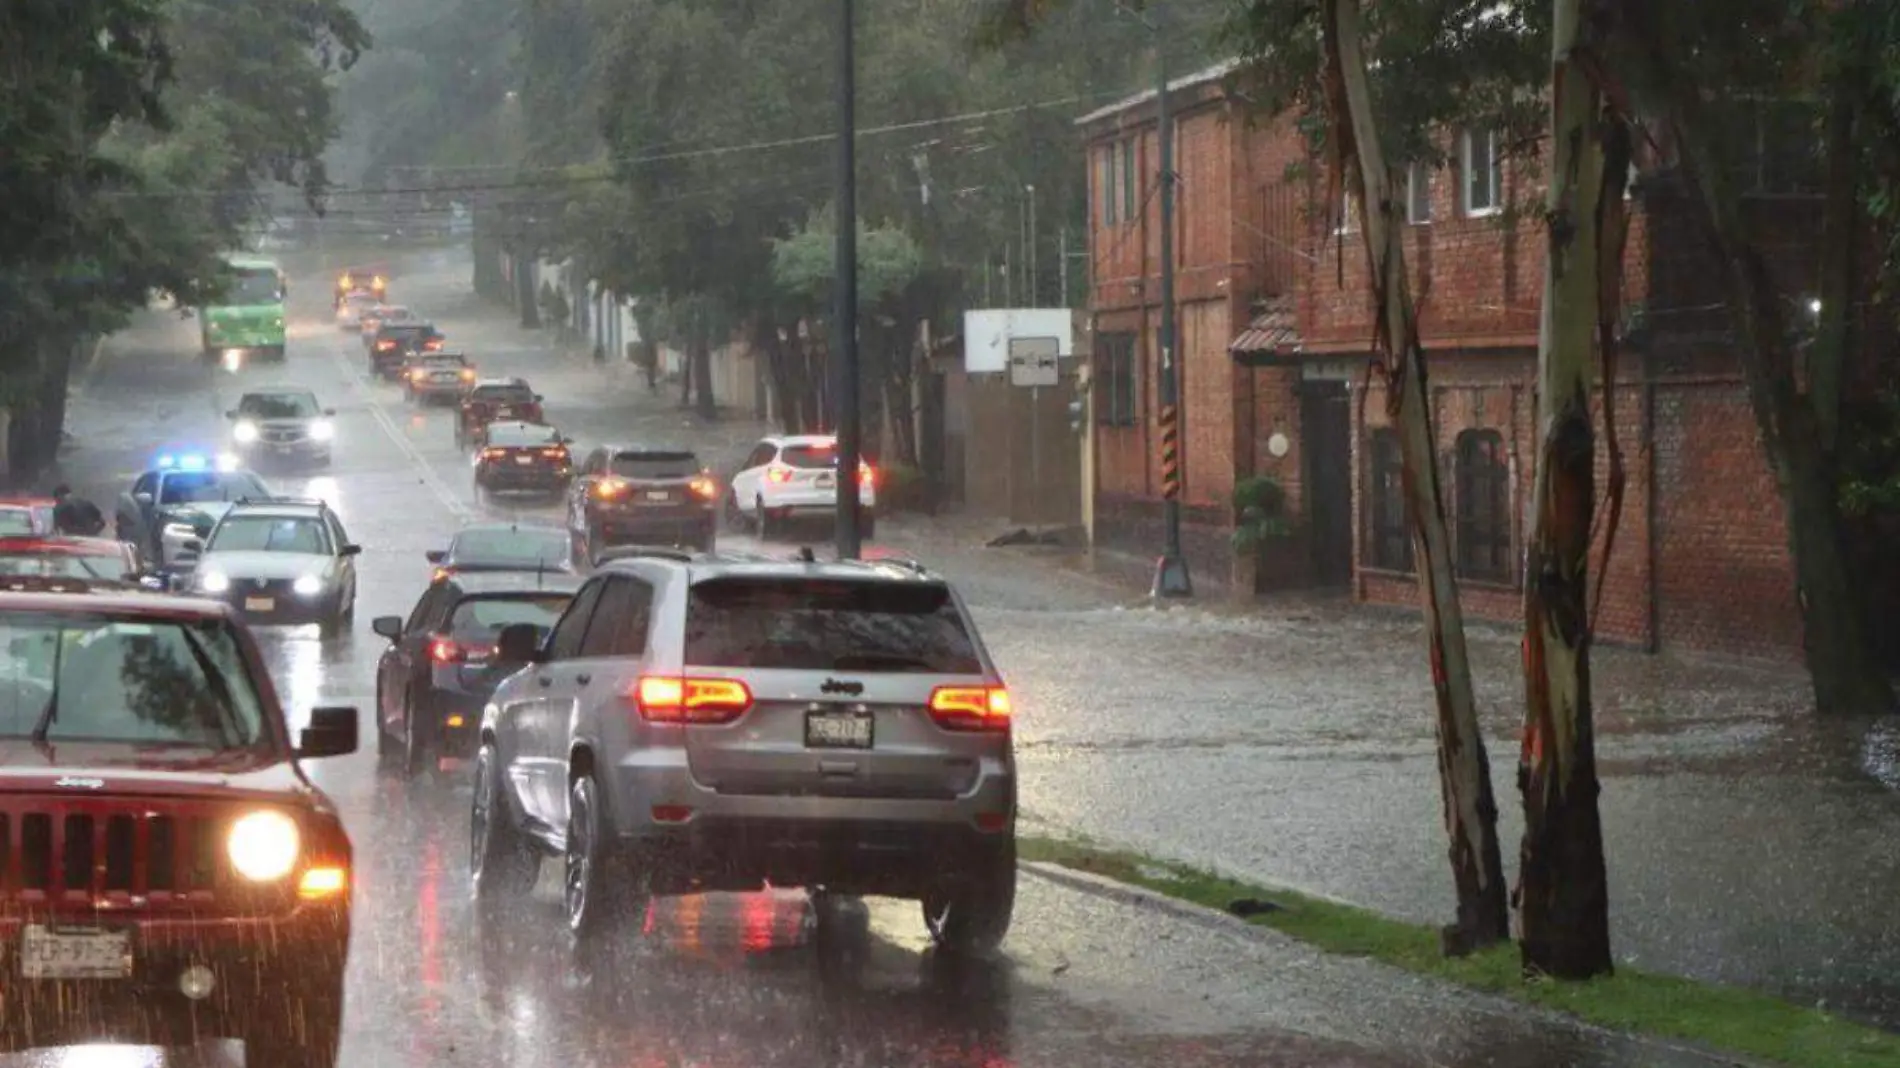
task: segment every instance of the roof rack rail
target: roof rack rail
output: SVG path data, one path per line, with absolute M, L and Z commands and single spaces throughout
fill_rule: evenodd
M 880 556 L 865 562 L 879 564 L 888 564 L 903 568 L 919 574 L 932 574 L 928 566 L 920 561 L 910 557 L 898 556 Z
M 283 495 L 272 495 L 261 497 L 241 497 L 232 503 L 237 504 L 292 505 L 310 505 L 328 507 L 328 502 L 320 498 L 314 497 L 303 497 Z
M 667 546 L 622 545 L 604 549 L 597 554 L 597 560 L 602 563 L 628 559 L 648 558 L 673 560 L 680 562 L 689 562 L 703 558 L 706 554 L 691 550 Z

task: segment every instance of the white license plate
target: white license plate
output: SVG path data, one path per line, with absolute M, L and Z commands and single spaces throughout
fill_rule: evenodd
M 274 450 L 281 453 L 287 453 L 292 452 L 295 448 L 294 443 L 273 443 Z
M 244 600 L 245 611 L 260 612 L 268 612 L 274 610 L 274 598 L 264 597 L 251 597 Z
M 123 932 L 97 931 L 55 931 L 36 925 L 27 925 L 23 932 L 20 951 L 22 977 L 29 979 L 123 979 L 131 976 L 132 956 L 129 935 Z
M 645 498 L 650 501 L 658 501 L 663 502 L 671 499 L 671 494 L 667 491 L 648 491 Z
M 497 410 L 496 415 L 499 418 L 512 417 L 515 413 L 514 409 L 505 407 Z
M 811 711 L 806 716 L 806 745 L 810 748 L 851 749 L 872 749 L 874 734 L 874 721 L 870 712 L 854 711 Z
M 515 459 L 516 463 L 523 466 L 532 465 L 533 461 L 533 457 L 529 456 L 517 456 Z

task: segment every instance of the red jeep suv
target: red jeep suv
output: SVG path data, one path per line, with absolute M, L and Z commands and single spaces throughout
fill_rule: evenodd
M 304 775 L 298 759 L 344 755 L 356 749 L 357 713 L 349 708 L 318 708 L 295 743 L 251 638 L 222 605 L 186 599 L 93 591 L 0 593 L 0 812 L 0 1055 L 24 1049 L 98 1043 L 183 1046 L 218 1037 L 244 1040 L 247 1063 L 275 1068 L 335 1068 L 351 916 L 352 845 L 332 803 Z

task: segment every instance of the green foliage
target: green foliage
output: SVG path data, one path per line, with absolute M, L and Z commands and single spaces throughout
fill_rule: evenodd
M 827 307 L 835 287 L 837 230 L 834 212 L 827 210 L 816 214 L 791 237 L 773 242 L 772 279 L 789 296 L 816 311 Z M 922 269 L 922 251 L 907 233 L 891 227 L 870 228 L 859 222 L 857 245 L 858 298 L 865 309 L 877 310 L 878 306 L 901 296 L 918 278 Z
M 1286 535 L 1288 531 L 1286 492 L 1278 481 L 1268 476 L 1255 476 L 1238 481 L 1234 489 L 1232 499 L 1236 522 L 1232 542 L 1237 552 L 1252 553 L 1272 539 Z
M 1844 414 L 1842 470 L 1840 501 L 1843 512 L 1851 517 L 1900 514 L 1900 392 L 1890 387 L 1870 397 L 1849 404 Z

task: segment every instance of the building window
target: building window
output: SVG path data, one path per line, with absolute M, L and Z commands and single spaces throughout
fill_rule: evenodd
M 1393 429 L 1380 429 L 1372 432 L 1369 445 L 1368 514 L 1368 552 L 1370 566 L 1375 569 L 1408 573 L 1414 570 L 1413 541 L 1408 521 L 1403 476 L 1403 462 L 1399 436 Z
M 1456 562 L 1460 577 L 1507 583 L 1512 577 L 1511 499 L 1509 469 L 1501 435 L 1492 429 L 1462 432 L 1456 443 L 1454 478 L 1457 503 Z
M 1136 392 L 1138 379 L 1136 355 L 1137 337 L 1134 333 L 1097 334 L 1095 380 L 1098 392 L 1094 398 L 1097 424 L 1108 426 L 1133 426 L 1136 422 L 1138 409 Z
M 1118 203 L 1116 185 L 1117 172 L 1114 146 L 1109 146 L 1102 151 L 1098 182 L 1099 188 L 1098 192 L 1102 209 L 1102 225 L 1106 228 L 1115 226 L 1117 222 L 1117 211 Z
M 1360 228 L 1360 219 L 1359 198 L 1351 193 L 1346 193 L 1342 198 L 1339 218 L 1335 220 L 1334 235 L 1345 235 L 1357 233 Z
M 1121 161 L 1121 182 L 1122 216 L 1127 222 L 1133 222 L 1137 216 L 1137 194 L 1138 184 L 1136 166 L 1136 142 L 1131 139 L 1121 143 L 1120 149 Z
M 1461 140 L 1461 166 L 1463 177 L 1463 208 L 1468 217 L 1493 214 L 1501 210 L 1501 169 L 1497 131 L 1489 129 L 1466 130 Z
M 1406 198 L 1407 222 L 1414 225 L 1426 224 L 1432 221 L 1431 174 L 1429 164 L 1414 161 L 1407 170 Z

